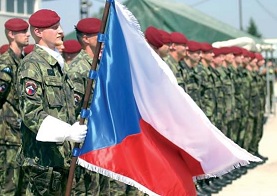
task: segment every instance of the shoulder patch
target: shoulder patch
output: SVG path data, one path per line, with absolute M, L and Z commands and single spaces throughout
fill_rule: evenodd
M 3 83 L 4 84 L 0 84 L 0 93 L 2 93 L 6 92 L 7 88 L 7 84 Z
M 32 96 L 36 93 L 37 89 L 37 84 L 33 81 L 26 81 L 25 86 L 25 93 L 30 96 Z

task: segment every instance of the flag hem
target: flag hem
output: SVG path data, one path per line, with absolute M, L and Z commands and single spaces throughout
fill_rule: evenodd
M 137 188 L 141 191 L 149 195 L 150 196 L 159 196 L 159 194 L 157 194 L 148 189 L 144 186 L 128 177 L 124 176 L 106 169 L 99 167 L 82 159 L 78 158 L 77 163 L 79 165 L 89 170 L 103 175 L 114 179 L 129 185 L 133 186 Z

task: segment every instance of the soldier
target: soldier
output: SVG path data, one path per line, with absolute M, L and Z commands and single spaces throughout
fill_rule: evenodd
M 9 43 L 8 50 L 0 58 L 0 155 L 0 195 L 12 195 L 19 194 L 19 181 L 20 169 L 15 160 L 16 154 L 20 146 L 21 142 L 20 126 L 21 120 L 19 110 L 19 98 L 16 92 L 17 82 L 17 71 L 20 65 L 23 55 L 22 56 L 23 47 L 29 45 L 29 37 L 30 35 L 28 31 L 29 24 L 24 20 L 17 18 L 12 18 L 5 22 L 5 33 Z
M 19 159 L 28 182 L 26 191 L 26 195 L 64 195 L 68 174 L 69 164 L 71 152 L 70 142 L 82 143 L 85 138 L 88 126 L 79 124 L 76 120 L 74 113 L 74 105 L 73 86 L 64 68 L 64 62 L 62 57 L 55 49 L 57 43 L 61 42 L 63 32 L 60 23 L 60 18 L 56 12 L 46 9 L 42 9 L 31 15 L 29 19 L 31 34 L 35 41 L 36 45 L 32 53 L 31 53 L 24 58 L 18 71 L 18 93 L 20 97 L 20 113 L 22 117 L 22 121 L 20 129 L 22 133 L 22 148 L 19 154 Z
M 257 59 L 257 71 L 254 73 L 256 73 L 257 81 L 257 85 L 259 93 L 260 109 L 258 113 L 257 120 L 257 124 L 254 130 L 254 134 L 251 142 L 249 151 L 253 153 L 254 155 L 259 157 L 264 161 L 265 161 L 269 158 L 262 156 L 259 152 L 259 143 L 263 135 L 263 123 L 265 111 L 266 93 L 266 72 L 262 72 L 260 71 L 262 66 L 264 65 L 265 61 L 263 57 L 260 53 L 254 53 L 255 55 L 255 59 Z
M 97 35 L 100 31 L 101 21 L 96 18 L 85 18 L 78 22 L 75 28 L 78 41 L 82 48 L 78 55 L 72 60 L 69 66 L 69 78 L 72 80 L 74 88 L 74 96 L 76 109 L 75 110 L 75 114 L 77 118 L 80 113 L 84 98 L 88 75 L 92 64 L 97 43 Z M 110 185 L 109 178 L 103 176 L 91 171 L 85 169 L 80 166 L 77 166 L 75 174 L 75 183 L 73 190 L 76 195 L 109 195 L 110 189 Z
M 64 58 L 66 63 L 68 64 L 78 55 L 82 48 L 81 47 L 80 43 L 76 40 L 65 40 L 63 43 L 64 46 L 63 55 Z
M 197 74 L 197 69 L 194 69 L 198 66 L 201 56 L 201 47 L 200 43 L 192 40 L 189 40 L 187 44 L 188 48 L 187 50 L 187 54 L 182 62 L 183 64 L 183 74 L 186 92 L 189 94 L 196 104 L 200 107 L 201 105 L 201 93 L 200 89 L 201 81 L 202 80 L 198 73 Z
M 169 54 L 164 59 L 164 60 L 168 65 L 171 69 L 176 78 L 179 85 L 184 89 L 185 89 L 184 79 L 183 77 L 182 68 L 180 62 L 186 55 L 187 43 L 188 41 L 186 37 L 181 33 L 177 32 L 174 32 L 170 34 L 171 43 L 169 51 Z

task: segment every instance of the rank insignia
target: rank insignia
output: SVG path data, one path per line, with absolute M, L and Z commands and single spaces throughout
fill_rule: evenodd
M 37 89 L 37 84 L 33 81 L 27 81 L 25 84 L 25 90 L 26 94 L 31 96 L 35 94 Z

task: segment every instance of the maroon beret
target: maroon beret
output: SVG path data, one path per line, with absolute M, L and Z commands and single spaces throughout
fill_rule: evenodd
M 83 33 L 90 34 L 94 34 L 99 33 L 101 25 L 101 20 L 97 18 L 83 18 L 85 19 L 81 19 L 78 23 L 77 22 L 76 29 L 79 31 Z
M 238 56 L 243 54 L 242 48 L 237 46 L 232 46 L 230 47 L 232 51 L 232 53 L 236 56 Z
M 259 53 L 257 52 L 256 51 L 255 56 L 258 61 L 264 60 L 263 56 Z
M 221 47 L 220 50 L 221 48 L 221 53 L 225 55 L 228 54 L 233 54 L 233 52 L 232 47 Z
M 0 49 L 0 54 L 4 54 L 7 50 L 8 52 L 9 46 L 9 44 L 5 44 L 1 46 Z
M 170 38 L 172 43 L 181 44 L 187 44 L 188 41 L 186 37 L 182 33 L 178 32 L 173 32 L 170 34 Z
M 25 46 L 23 50 L 25 55 L 26 55 L 32 52 L 34 48 L 34 44 L 30 44 L 26 46 L 26 48 Z
M 171 43 L 170 35 L 171 34 L 161 29 L 159 29 L 159 31 L 162 36 L 162 40 L 163 44 L 166 44 Z
M 194 52 L 202 50 L 201 49 L 201 44 L 198 42 L 191 40 L 189 40 L 187 44 L 188 48 L 188 51 Z
M 16 32 L 19 31 L 27 30 L 29 26 L 29 25 L 25 20 L 18 18 L 13 18 L 8 20 L 4 23 L 6 24 L 4 25 L 7 30 L 14 31 Z
M 152 26 L 150 26 L 146 29 L 145 33 L 145 37 L 148 42 L 149 43 L 157 48 L 159 48 L 163 46 L 162 37 L 162 35 L 158 29 Z
M 54 25 L 60 21 L 60 18 L 58 14 L 54 11 L 46 9 L 41 9 L 31 15 L 29 19 L 29 22 L 31 26 L 39 28 L 45 28 L 50 27 Z
M 254 52 L 249 51 L 248 54 L 248 55 L 251 59 L 255 59 L 256 57 Z
M 212 45 L 206 42 L 201 42 L 203 43 L 199 43 L 201 44 L 201 48 L 203 52 L 206 52 L 213 51 L 213 49 Z
M 221 48 L 213 48 L 213 50 L 212 50 L 214 54 L 214 57 L 216 57 L 222 54 L 222 52 Z
M 243 48 L 241 48 L 242 52 L 242 55 L 245 57 L 251 57 L 249 55 L 249 51 L 247 49 Z
M 68 53 L 79 53 L 81 50 L 82 49 L 80 43 L 76 40 L 67 40 L 63 42 L 64 48 L 63 52 Z

